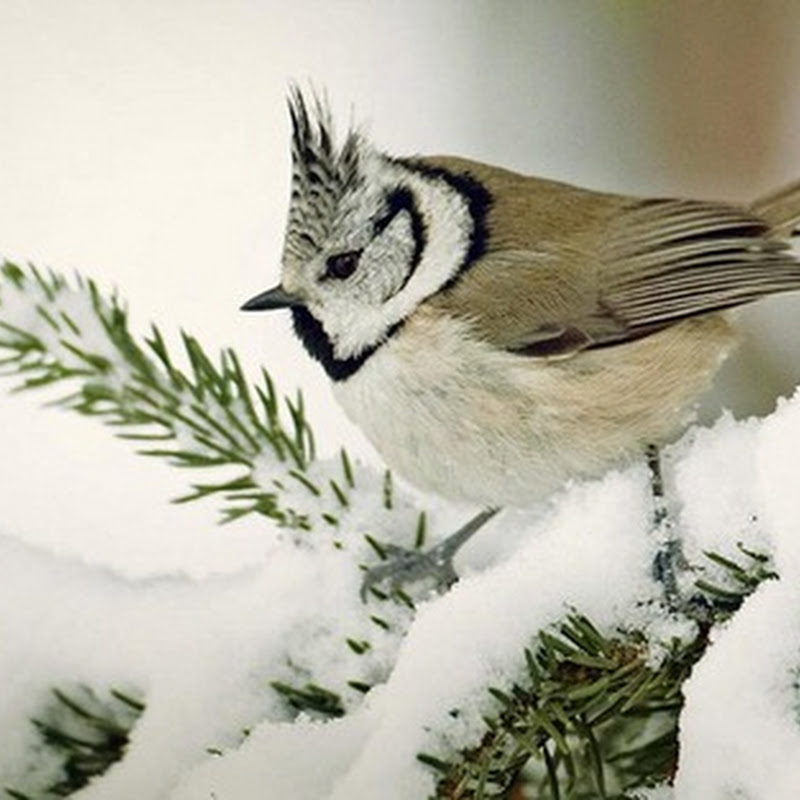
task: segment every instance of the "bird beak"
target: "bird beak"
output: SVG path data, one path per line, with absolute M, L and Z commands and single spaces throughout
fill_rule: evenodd
M 303 304 L 300 298 L 287 292 L 280 284 L 253 297 L 241 306 L 241 310 L 248 311 L 257 311 L 270 310 L 295 307 Z

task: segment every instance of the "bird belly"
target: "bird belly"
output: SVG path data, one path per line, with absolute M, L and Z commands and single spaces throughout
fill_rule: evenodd
M 727 322 L 717 315 L 689 320 L 634 342 L 585 352 L 560 360 L 536 359 L 503 351 L 471 336 L 468 324 L 449 317 L 417 313 L 352 376 L 334 385 L 335 395 L 350 418 L 363 430 L 391 469 L 416 486 L 449 498 L 492 506 L 530 506 L 574 479 L 594 477 L 641 454 L 646 444 L 661 444 L 680 431 L 697 396 L 704 391 L 734 341 Z

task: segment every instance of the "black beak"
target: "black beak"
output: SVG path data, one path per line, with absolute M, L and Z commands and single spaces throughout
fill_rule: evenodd
M 241 310 L 248 311 L 258 311 L 280 309 L 301 305 L 302 301 L 297 297 L 288 293 L 280 284 L 253 297 L 241 306 Z

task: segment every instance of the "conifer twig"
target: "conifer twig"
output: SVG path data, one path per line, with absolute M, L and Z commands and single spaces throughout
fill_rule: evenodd
M 282 498 L 281 486 L 312 485 L 306 474 L 314 459 L 313 435 L 305 417 L 302 399 L 281 401 L 268 374 L 263 370 L 261 384 L 252 387 L 234 351 L 225 349 L 216 360 L 209 357 L 195 338 L 182 332 L 182 343 L 187 369 L 177 367 L 160 330 L 155 326 L 141 344 L 130 333 L 126 311 L 115 295 L 105 296 L 94 282 L 77 275 L 72 282 L 55 273 L 5 262 L 0 265 L 0 374 L 17 378 L 16 391 L 58 387 L 63 391 L 54 404 L 101 419 L 116 430 L 117 436 L 137 442 L 141 454 L 159 457 L 178 467 L 235 468 L 236 476 L 196 484 L 178 502 L 218 495 L 224 500 L 224 519 L 231 520 L 256 511 L 285 526 L 303 528 L 308 515 Z M 324 490 L 332 513 L 347 503 L 347 494 L 353 483 L 351 466 L 345 456 L 342 463 L 342 479 Z

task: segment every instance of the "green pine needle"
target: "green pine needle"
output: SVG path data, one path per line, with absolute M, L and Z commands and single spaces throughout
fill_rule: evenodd
M 485 718 L 486 730 L 478 745 L 462 751 L 449 762 L 435 754 L 421 754 L 420 761 L 434 767 L 439 775 L 435 797 L 449 800 L 508 797 L 512 790 L 525 786 L 529 796 L 547 800 L 608 800 L 630 796 L 624 792 L 670 780 L 677 762 L 677 719 L 683 704 L 682 685 L 708 644 L 708 626 L 725 620 L 761 582 L 776 577 L 767 557 L 740 546 L 741 561 L 708 553 L 709 567 L 716 569 L 715 580 L 698 581 L 698 588 L 705 589 L 710 617 L 690 640 L 673 642 L 670 652 L 657 667 L 651 664 L 648 645 L 640 631 L 618 631 L 610 635 L 601 632 L 583 615 L 574 613 L 551 629 L 540 631 L 533 645 L 525 651 L 523 677 L 508 690 L 488 689 L 497 707 L 496 713 Z
M 314 684 L 309 683 L 302 687 L 296 687 L 281 681 L 274 681 L 270 684 L 277 693 L 283 697 L 291 708 L 297 713 L 304 712 L 323 718 L 336 718 L 344 715 L 345 711 L 340 696 L 334 692 Z
M 140 453 L 186 468 L 237 468 L 238 478 L 194 485 L 192 491 L 177 500 L 181 503 L 214 495 L 224 498 L 223 519 L 230 521 L 251 513 L 265 514 L 281 524 L 307 517 L 302 511 L 282 507 L 280 492 L 260 488 L 254 477 L 259 465 L 271 464 L 279 474 L 304 486 L 316 498 L 321 491 L 305 473 L 314 459 L 314 438 L 305 416 L 302 398 L 280 400 L 269 375 L 262 370 L 262 384 L 251 386 L 234 351 L 224 349 L 216 359 L 210 357 L 194 337 L 183 331 L 181 342 L 188 369 L 179 368 L 161 332 L 155 325 L 140 344 L 129 330 L 127 312 L 114 295 L 105 296 L 94 283 L 79 276 L 71 282 L 56 274 L 7 262 L 0 265 L 0 374 L 15 378 L 17 391 L 63 387 L 56 404 L 112 425 L 121 438 L 144 443 Z M 330 512 L 349 506 L 348 494 L 355 484 L 349 458 L 342 452 L 344 483 L 333 486 Z
M 38 716 L 32 722 L 40 740 L 40 746 L 55 756 L 53 769 L 37 774 L 39 785 L 4 787 L 5 794 L 16 800 L 42 800 L 69 796 L 88 784 L 90 780 L 103 774 L 112 765 L 123 758 L 128 742 L 130 732 L 144 709 L 144 703 L 130 693 L 112 689 L 106 698 L 84 685 L 68 689 L 54 688 L 48 701 Z

